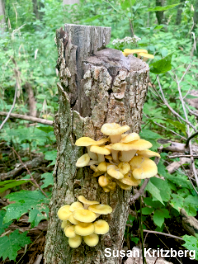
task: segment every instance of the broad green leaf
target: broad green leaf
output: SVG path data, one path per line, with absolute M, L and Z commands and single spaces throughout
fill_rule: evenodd
M 122 10 L 126 10 L 126 9 L 131 7 L 129 6 L 133 6 L 135 4 L 136 0 L 120 0 L 120 3 Z
M 6 229 L 7 229 L 12 222 L 11 221 L 7 223 L 3 223 L 3 219 L 5 215 L 6 212 L 4 210 L 0 210 L 0 236 L 5 230 Z
M 53 173 L 52 172 L 50 173 L 48 172 L 41 175 L 41 176 L 43 183 L 44 184 L 40 187 L 45 188 L 51 185 L 53 186 L 54 182 L 53 177 Z
M 144 198 L 144 203 L 147 205 L 153 207 L 151 208 L 156 208 L 161 207 L 161 202 L 157 201 L 153 201 L 151 198 L 147 197 Z
M 166 57 L 151 64 L 150 65 L 150 71 L 153 73 L 158 74 L 165 73 L 170 70 L 171 70 L 172 67 L 171 62 L 172 58 L 172 54 L 167 55 Z
M 185 247 L 192 252 L 189 253 L 189 257 L 190 259 L 194 259 L 198 260 L 198 238 L 193 236 L 185 235 L 181 238 L 183 238 L 185 242 L 183 245 Z
M 53 151 L 46 151 L 45 154 L 45 159 L 48 160 L 52 160 L 52 162 L 48 165 L 54 165 L 56 161 L 57 153 L 57 151 L 55 150 L 51 150 Z
M 41 126 L 36 128 L 46 133 L 48 133 L 55 130 L 54 129 L 52 126 Z
M 145 215 L 150 215 L 154 210 L 154 208 L 145 207 L 143 208 L 142 209 L 142 214 Z
M 192 186 L 187 177 L 187 176 L 179 174 L 180 173 L 177 173 L 173 176 L 167 173 L 168 174 L 164 175 L 165 178 L 176 184 L 181 188 L 187 188 L 192 189 Z
M 169 119 L 166 119 L 167 123 L 169 123 L 173 125 L 173 126 L 179 130 L 180 130 L 184 133 L 186 134 L 186 126 L 183 124 L 181 122 Z
M 46 212 L 46 204 L 48 204 L 49 200 L 39 191 L 29 191 L 21 190 L 23 191 L 11 193 L 5 197 L 11 201 L 15 201 L 15 203 L 9 205 L 5 207 L 4 207 L 6 211 L 6 214 L 4 218 L 4 222 L 6 223 L 13 219 L 18 219 L 24 214 L 36 208 L 37 209 L 41 212 Z
M 101 15 L 97 15 L 92 17 L 91 17 L 83 21 L 85 22 L 85 23 L 94 21 L 95 20 L 102 17 Z
M 162 198 L 160 194 L 160 190 L 151 182 L 149 181 L 145 189 L 147 191 L 152 195 L 155 200 L 159 201 L 164 205 Z
M 175 7 L 179 5 L 181 3 L 177 3 L 179 4 L 175 4 L 166 6 L 158 6 L 154 8 L 148 8 L 147 11 L 148 12 L 165 11 Z
M 165 217 L 166 218 L 170 218 L 170 216 L 168 210 L 164 208 L 160 209 L 158 209 L 154 212 L 153 219 L 154 223 L 158 226 L 161 227 L 164 222 Z
M 29 221 L 31 224 L 31 228 L 35 227 L 36 226 L 40 223 L 41 220 L 46 219 L 48 218 L 49 208 L 46 206 L 45 210 L 43 207 L 42 210 L 34 209 L 30 211 L 29 216 Z M 45 211 L 47 212 L 44 212 Z
M 183 206 L 189 216 L 196 216 L 198 207 L 198 197 L 196 196 L 188 195 L 190 196 L 187 196 L 184 200 L 184 204 Z
M 154 177 L 153 176 L 150 180 L 151 183 L 157 187 L 160 191 L 160 195 L 163 201 L 167 201 L 165 202 L 169 201 L 171 192 L 171 190 L 166 180 L 163 180 L 159 178 Z
M 29 237 L 27 237 L 27 232 L 25 232 L 21 234 L 20 235 L 19 230 L 16 230 L 7 236 L 0 237 L 0 257 L 2 257 L 4 261 L 7 257 L 11 260 L 16 260 L 17 255 L 17 251 L 19 250 L 26 245 L 31 243 L 31 241 Z
M 174 193 L 170 195 L 173 197 L 170 202 L 171 205 L 179 212 L 181 211 L 179 210 L 183 207 L 183 203 L 184 199 L 180 196 L 181 195 L 175 194 Z
M 4 186 L 0 188 L 0 193 L 3 193 L 5 190 L 10 189 L 17 186 L 21 185 L 25 183 L 30 182 L 29 180 L 9 180 L 1 182 L 0 181 L 0 186 Z

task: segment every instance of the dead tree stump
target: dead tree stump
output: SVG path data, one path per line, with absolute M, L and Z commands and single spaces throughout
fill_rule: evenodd
M 113 193 L 104 193 L 102 189 L 97 182 L 97 178 L 92 177 L 93 172 L 88 168 L 76 168 L 75 164 L 77 160 L 83 153 L 83 147 L 75 147 L 75 142 L 79 137 L 88 136 L 96 140 L 100 139 L 102 135 L 100 131 L 101 127 L 104 123 L 110 123 L 115 122 L 122 125 L 126 124 L 131 127 L 131 131 L 139 133 L 141 124 L 142 114 L 142 110 L 147 90 L 149 68 L 147 64 L 139 59 L 132 56 L 124 57 L 121 51 L 105 48 L 110 39 L 110 28 L 74 25 L 66 24 L 64 29 L 57 30 L 57 42 L 59 55 L 57 63 L 57 67 L 59 71 L 60 81 L 58 85 L 59 95 L 59 111 L 55 120 L 55 132 L 57 140 L 58 150 L 56 165 L 54 171 L 54 185 L 50 207 L 51 210 L 46 241 L 45 256 L 45 264 L 81 264 L 86 263 L 101 264 L 116 264 L 121 263 L 121 258 L 112 257 L 105 257 L 105 248 L 110 248 L 112 250 L 122 250 L 124 232 L 128 214 L 128 202 L 131 191 L 125 191 L 119 188 Z M 80 247 L 76 249 L 71 249 L 68 244 L 67 239 L 61 229 L 61 222 L 57 216 L 57 212 L 60 207 L 65 204 L 70 204 L 75 201 L 78 195 L 84 195 L 87 199 L 96 200 L 104 204 L 108 204 L 113 208 L 113 212 L 109 215 L 102 217 L 109 222 L 110 230 L 106 235 L 100 236 L 100 243 L 95 247 L 91 248 L 82 243 Z

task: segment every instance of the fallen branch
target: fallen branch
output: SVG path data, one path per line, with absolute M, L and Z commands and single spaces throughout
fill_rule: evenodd
M 28 121 L 35 122 L 47 125 L 53 126 L 53 121 L 45 119 L 39 118 L 34 117 L 25 115 L 15 114 L 10 114 L 9 117 L 20 119 L 26 120 Z M 0 116 L 4 116 L 9 114 L 6 112 L 0 112 Z
M 26 167 L 29 169 L 33 169 L 37 167 L 46 161 L 44 161 L 44 156 L 40 156 L 30 161 L 25 162 L 24 165 L 20 164 L 19 166 L 12 170 L 6 173 L 1 173 L 0 176 L 0 181 L 2 181 L 12 178 L 14 178 L 23 173 L 26 169 Z

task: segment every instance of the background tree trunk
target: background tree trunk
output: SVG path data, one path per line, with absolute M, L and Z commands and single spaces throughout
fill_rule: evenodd
M 102 124 L 107 123 L 116 122 L 122 125 L 128 124 L 133 132 L 139 132 L 141 124 L 143 103 L 146 95 L 149 69 L 146 63 L 132 56 L 124 57 L 121 51 L 110 49 L 104 49 L 109 42 L 110 38 L 110 28 L 97 27 L 73 25 L 65 25 L 65 28 L 57 31 L 57 39 L 59 55 L 57 65 L 60 77 L 60 84 L 58 84 L 59 94 L 59 111 L 55 121 L 55 132 L 57 140 L 58 149 L 57 160 L 54 172 L 54 185 L 52 197 L 50 204 L 51 209 L 45 251 L 45 264 L 81 264 L 85 263 L 104 264 L 118 264 L 122 260 L 113 256 L 108 258 L 103 254 L 106 247 L 112 250 L 121 250 L 122 248 L 125 226 L 128 216 L 128 202 L 130 195 L 130 191 L 124 191 L 118 187 L 114 193 L 104 193 L 102 189 L 97 182 L 97 178 L 92 177 L 93 172 L 88 167 L 77 169 L 75 165 L 76 161 L 83 153 L 83 148 L 75 146 L 75 140 L 82 136 L 87 136 L 97 139 L 103 137 L 100 131 Z M 96 200 L 104 204 L 108 204 L 113 208 L 113 212 L 109 215 L 102 217 L 109 222 L 110 230 L 106 235 L 100 236 L 100 242 L 96 247 L 91 248 L 82 243 L 80 247 L 76 249 L 71 249 L 68 245 L 68 240 L 61 229 L 61 222 L 57 217 L 57 212 L 60 207 L 65 204 L 70 204 L 75 201 L 78 195 L 84 195 L 87 199 Z
M 174 24 L 179 25 L 180 25 L 181 22 L 182 10 L 184 6 L 185 2 L 185 0 L 180 0 L 180 6 L 179 4 L 177 8 L 176 23 Z
M 164 11 L 156 11 L 156 15 L 158 22 L 158 24 L 164 24 L 165 22 L 165 18 Z M 156 6 L 164 6 L 164 0 L 156 0 Z
M 5 30 L 4 23 L 5 25 L 5 10 L 4 1 L 2 0 L 0 0 L 0 29 L 0 33 L 3 33 Z M 3 17 L 2 19 L 1 17 L 2 15 Z
M 194 14 L 193 18 L 194 22 L 194 26 L 192 30 L 193 31 L 197 28 L 198 20 L 198 1 L 196 1 L 194 7 Z

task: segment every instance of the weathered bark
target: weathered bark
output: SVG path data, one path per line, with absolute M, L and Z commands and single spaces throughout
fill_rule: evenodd
M 0 33 L 3 33 L 5 30 L 5 8 L 4 1 L 2 0 L 0 0 L 0 17 L 3 16 L 3 18 L 0 18 Z
M 124 57 L 121 51 L 110 49 L 104 49 L 110 39 L 110 28 L 95 27 L 74 25 L 65 25 L 65 29 L 57 31 L 57 37 L 59 56 L 57 64 L 60 76 L 60 84 L 58 84 L 59 94 L 59 111 L 55 121 L 55 132 L 57 140 L 58 150 L 57 160 L 54 172 L 54 185 L 52 197 L 50 204 L 51 210 L 45 252 L 45 264 L 61 264 L 65 263 L 74 264 L 92 263 L 97 264 L 101 263 L 105 264 L 120 263 L 120 258 L 106 258 L 104 254 L 105 247 L 117 250 L 121 250 L 122 248 L 125 226 L 128 215 L 128 203 L 130 195 L 130 191 L 124 191 L 119 188 L 113 193 L 104 193 L 102 189 L 97 182 L 97 178 L 92 177 L 93 172 L 88 168 L 77 169 L 75 165 L 76 161 L 83 153 L 83 148 L 74 146 L 76 139 L 82 136 L 87 136 L 97 139 L 102 137 L 100 130 L 103 124 L 109 122 L 115 122 L 122 125 L 129 124 L 133 132 L 139 132 L 141 124 L 143 103 L 146 95 L 149 69 L 147 64 L 132 56 Z M 78 195 L 83 195 L 88 199 L 94 199 L 104 204 L 108 204 L 113 208 L 113 212 L 109 215 L 102 218 L 108 221 L 110 226 L 110 230 L 108 234 L 100 236 L 100 242 L 96 247 L 91 248 L 82 243 L 80 247 L 76 249 L 71 249 L 68 245 L 67 239 L 60 227 L 61 222 L 57 217 L 57 212 L 60 207 L 65 204 L 70 204 L 75 201 Z
M 35 16 L 36 19 L 41 20 L 44 14 L 44 12 L 40 12 L 39 9 L 44 8 L 44 4 L 40 1 L 36 0 L 32 0 L 33 8 L 33 12 Z
M 181 21 L 182 13 L 182 8 L 184 7 L 185 1 L 186 0 L 180 0 L 180 5 L 178 5 L 177 9 L 176 22 L 175 23 L 176 25 L 180 25 Z
M 192 31 L 193 31 L 197 28 L 198 20 L 198 1 L 196 1 L 194 7 L 194 17 L 193 15 L 194 25 Z

